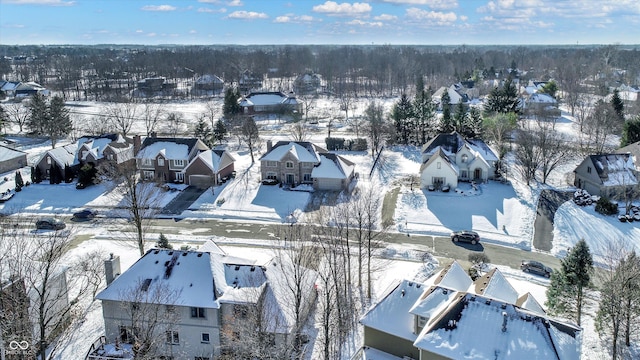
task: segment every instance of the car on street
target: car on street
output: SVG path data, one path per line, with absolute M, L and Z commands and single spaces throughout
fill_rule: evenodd
M 36 222 L 36 228 L 38 229 L 55 230 L 59 230 L 63 229 L 67 226 L 66 225 L 62 220 L 55 218 L 49 217 L 45 217 L 47 218 L 39 218 Z
M 478 234 L 476 232 L 468 230 L 462 230 L 460 231 L 456 231 L 451 233 L 451 240 L 455 242 L 459 242 L 459 241 L 471 243 L 473 245 L 474 245 L 480 242 L 480 238 Z
M 553 270 L 549 267 L 538 261 L 528 260 L 522 260 L 520 268 L 521 267 L 522 271 L 535 274 L 549 278 Z
M 97 211 L 92 209 L 86 208 L 81 210 L 74 213 L 72 219 L 75 220 L 90 220 L 96 217 L 97 213 Z

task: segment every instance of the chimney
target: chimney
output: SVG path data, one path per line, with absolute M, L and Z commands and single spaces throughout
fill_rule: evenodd
M 135 135 L 133 138 L 133 146 L 134 156 L 136 156 L 139 151 L 141 147 L 141 139 L 140 135 Z
M 114 256 L 114 254 L 110 253 L 110 258 L 104 261 L 106 281 L 108 287 L 116 277 L 120 275 L 121 270 L 120 269 L 120 260 L 119 256 Z
M 272 141 L 273 140 L 268 140 L 267 143 L 267 152 L 271 151 L 273 146 Z
M 506 332 L 507 330 L 507 312 L 502 312 L 503 319 L 502 328 L 502 332 Z

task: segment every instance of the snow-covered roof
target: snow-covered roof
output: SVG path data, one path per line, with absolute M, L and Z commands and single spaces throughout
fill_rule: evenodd
M 300 162 L 309 162 L 316 163 L 320 161 L 318 152 L 315 146 L 308 142 L 292 142 L 280 141 L 274 145 L 271 150 L 262 156 L 259 160 L 272 161 L 280 161 L 288 154 L 290 154 Z
M 473 282 L 469 276 L 456 260 L 449 265 L 443 269 L 437 274 L 433 277 L 435 286 L 436 285 L 459 291 L 467 291 Z
M 313 168 L 311 175 L 314 178 L 322 178 L 345 179 L 350 177 L 353 173 L 355 168 L 355 164 L 335 154 L 326 153 L 324 154 L 320 154 L 320 164 Z
M 240 106 L 248 106 L 251 104 L 258 106 L 274 105 L 283 103 L 289 98 L 281 92 L 265 92 L 263 93 L 252 93 L 250 94 L 240 102 Z M 245 99 L 248 103 L 244 104 Z
M 551 96 L 547 94 L 541 93 L 534 93 L 529 97 L 528 102 L 531 103 L 552 104 L 557 104 L 557 100 L 555 99 Z
M 490 298 L 512 304 L 516 304 L 518 300 L 518 294 L 517 292 L 506 279 L 502 273 L 495 268 L 494 269 L 475 280 L 475 293 Z
M 542 307 L 539 303 L 533 296 L 531 293 L 527 292 L 527 293 L 519 297 L 515 304 L 522 308 L 534 312 L 538 314 L 544 314 L 546 313 Z
M 413 341 L 417 338 L 417 334 L 413 333 L 414 317 L 409 311 L 420 297 L 426 288 L 418 283 L 412 282 L 407 280 L 403 280 L 366 313 L 359 321 L 363 325 L 386 333 L 394 336 Z
M 214 83 L 221 84 L 225 82 L 221 79 L 221 78 L 216 75 L 209 74 L 205 74 L 197 78 L 195 82 L 199 84 L 209 84 Z
M 199 153 L 192 161 L 193 163 L 196 159 L 200 159 L 214 172 L 218 172 L 220 169 L 220 165 L 222 157 L 225 152 L 224 150 L 207 150 Z M 234 158 L 230 154 L 226 154 L 230 157 L 231 161 L 234 161 Z
M 52 157 L 60 166 L 71 165 L 75 164 L 75 157 L 77 150 L 77 143 L 73 143 L 64 146 L 55 148 L 47 151 L 43 156 L 43 157 L 48 155 Z
M 155 158 L 158 154 L 162 154 L 166 159 L 188 159 L 190 153 L 198 140 L 194 138 L 159 138 L 147 137 L 141 145 L 141 149 L 137 154 L 136 158 Z
M 498 161 L 498 156 L 494 152 L 483 140 L 479 139 L 467 139 L 466 141 L 470 148 L 474 150 L 476 154 L 480 156 L 483 160 L 488 161 Z
M 430 158 L 421 165 L 420 172 L 434 163 L 439 160 L 443 161 L 446 165 L 452 169 L 457 176 L 459 173 L 459 168 L 457 164 L 453 163 L 444 149 L 438 146 L 434 149 L 434 153 Z
M 83 137 L 77 140 L 77 144 L 78 148 L 85 147 L 92 154 L 94 158 L 98 159 L 103 157 L 103 152 L 106 147 L 113 143 L 126 143 L 125 139 L 121 136 L 117 134 L 112 134 L 98 137 Z M 88 154 L 84 154 L 83 159 L 87 159 L 86 158 Z
M 25 152 L 0 145 L 0 162 L 10 160 L 21 157 L 25 157 L 28 155 Z
M 633 155 L 628 153 L 624 154 L 612 154 L 590 155 L 590 159 L 594 165 L 597 172 L 601 179 L 604 186 L 620 186 L 637 185 L 638 183 L 635 173 L 637 169 L 635 165 L 635 160 Z

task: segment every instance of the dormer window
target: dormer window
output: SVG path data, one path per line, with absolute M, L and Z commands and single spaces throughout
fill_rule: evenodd
M 287 167 L 285 168 L 293 168 L 294 166 L 293 162 L 289 161 L 287 161 L 285 166 Z
M 158 158 L 157 160 L 158 166 L 164 166 L 164 159 L 162 158 Z
M 461 161 L 462 163 L 466 163 L 468 160 L 468 156 L 467 154 L 463 154 L 461 157 Z

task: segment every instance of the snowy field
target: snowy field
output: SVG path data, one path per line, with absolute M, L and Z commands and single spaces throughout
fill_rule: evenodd
M 420 164 L 420 148 L 389 147 L 384 150 L 379 167 L 368 177 L 374 160 L 366 153 L 340 153 L 356 164 L 362 186 L 375 186 L 381 196 L 395 188 L 400 189 L 394 216 L 396 232 L 445 235 L 453 230 L 470 229 L 478 231 L 485 242 L 532 251 L 533 226 L 538 194 L 543 186 L 529 187 L 510 174 L 508 183 L 488 182 L 475 190 L 464 184 L 449 193 L 431 192 L 410 186 L 406 178 L 418 175 Z M 260 184 L 259 162 L 253 164 L 246 148 L 232 140 L 225 146 L 236 160 L 237 177 L 231 181 L 207 191 L 182 214 L 182 218 L 209 218 L 258 222 L 281 223 L 292 214 L 300 221 L 305 221 L 304 210 L 312 196 L 309 192 L 284 190 L 276 186 L 264 186 Z M 593 206 L 581 207 L 567 201 L 556 213 L 552 254 L 561 258 L 580 238 L 586 239 L 597 262 L 608 253 L 610 243 L 623 240 L 627 246 L 640 250 L 640 229 L 636 223 L 621 223 L 614 217 L 606 217 L 596 213 Z M 84 206 L 102 209 L 117 207 L 120 201 L 101 184 L 77 191 L 74 184 L 51 185 L 43 183 L 26 187 L 12 199 L 0 206 L 2 213 L 69 215 Z M 376 285 L 376 296 L 399 278 L 423 278 L 430 267 L 411 258 L 411 250 L 399 247 L 392 250 L 399 255 L 385 264 L 388 270 L 381 272 Z M 122 258 L 123 271 L 137 259 L 137 250 L 126 242 L 115 240 L 113 230 L 96 228 L 92 233 L 93 237 L 74 248 L 74 254 L 96 249 L 119 254 Z M 86 351 L 87 341 L 97 338 L 103 331 L 100 304 L 93 304 L 76 337 L 55 359 L 75 359 Z M 545 301 L 546 280 L 505 267 L 500 267 L 518 291 L 530 291 L 542 305 Z M 314 109 L 320 119 L 308 140 L 323 146 L 327 134 L 327 116 L 344 117 L 344 113 L 335 111 L 336 105 L 326 100 L 319 100 Z M 586 315 L 583 345 L 583 359 L 601 359 L 607 357 L 593 329 L 594 304 Z M 277 117 L 258 121 L 261 131 L 262 149 L 255 154 L 257 159 L 264 151 L 266 141 L 290 140 L 289 130 Z M 184 114 L 186 129 L 191 128 L 197 115 L 206 109 L 204 102 L 180 102 L 166 105 L 169 109 Z M 566 180 L 580 159 L 572 159 L 549 179 L 548 183 L 556 188 L 571 189 Z M 75 116 L 85 117 L 102 113 L 101 104 L 88 102 L 74 108 Z M 245 257 L 261 254 L 262 250 L 250 248 L 251 240 L 245 239 L 245 246 L 238 248 L 230 244 L 222 246 L 232 254 L 238 251 Z M 565 115 L 558 125 L 557 130 L 574 137 L 577 129 L 571 117 Z M 353 137 L 346 122 L 338 121 L 331 132 L 334 137 Z M 29 162 L 34 162 L 49 146 L 45 145 L 28 147 Z M 0 183 L 0 192 L 13 188 L 13 173 L 6 173 Z M 158 206 L 165 204 L 178 192 L 159 192 L 162 196 Z M 197 236 L 186 235 L 183 239 L 177 238 L 176 242 L 197 243 Z M 362 112 L 367 103 L 361 101 L 351 117 Z M 135 124 L 132 133 L 145 133 L 142 124 Z M 389 110 L 395 99 L 386 99 L 384 107 Z M 28 178 L 29 168 L 23 168 L 23 177 Z M 219 239 L 222 244 L 231 240 Z

